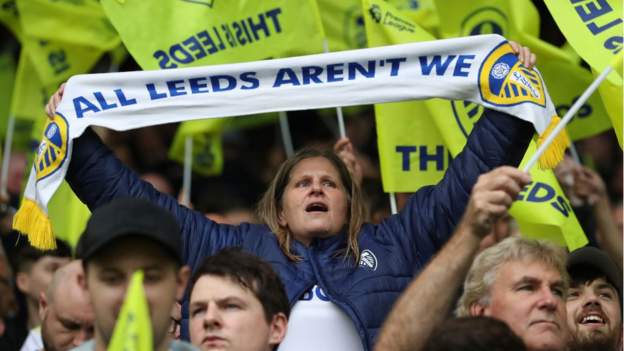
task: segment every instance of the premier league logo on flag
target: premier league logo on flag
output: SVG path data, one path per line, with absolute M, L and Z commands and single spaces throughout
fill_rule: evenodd
M 513 53 L 509 44 L 504 43 L 493 50 L 487 57 L 480 68 L 479 75 L 479 91 L 483 100 L 495 105 L 509 106 L 527 102 L 536 104 L 541 106 L 545 106 L 546 100 L 544 90 L 544 84 L 541 77 L 536 71 L 527 69 L 518 61 L 517 56 Z
M 43 138 L 38 148 L 35 160 L 36 177 L 37 181 L 43 179 L 55 172 L 63 163 L 66 157 L 67 149 L 67 123 L 65 119 L 57 114 L 53 120 L 48 122 L 45 128 Z

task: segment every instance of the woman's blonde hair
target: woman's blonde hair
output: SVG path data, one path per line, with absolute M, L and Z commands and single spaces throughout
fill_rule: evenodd
M 348 169 L 344 163 L 333 151 L 306 148 L 299 151 L 282 164 L 258 204 L 257 211 L 259 219 L 269 227 L 277 237 L 281 249 L 290 260 L 298 261 L 302 258 L 291 252 L 292 234 L 285 228 L 279 225 L 279 216 L 282 209 L 282 201 L 285 190 L 290 181 L 292 171 L 301 161 L 311 158 L 322 157 L 328 160 L 338 172 L 346 193 L 348 205 L 347 224 L 347 247 L 345 251 L 345 258 L 352 254 L 356 261 L 359 257 L 359 248 L 357 240 L 358 233 L 366 219 L 366 208 L 359 185 L 354 182 Z
M 503 264 L 512 261 L 524 261 L 541 262 L 556 269 L 560 273 L 566 290 L 569 285 L 569 277 L 565 266 L 566 254 L 565 250 L 549 242 L 518 237 L 510 237 L 483 251 L 476 257 L 471 266 L 464 283 L 463 293 L 458 302 L 455 312 L 457 317 L 470 316 L 470 308 L 473 304 L 478 303 L 485 305 L 489 304 L 490 289 L 496 278 L 497 272 Z

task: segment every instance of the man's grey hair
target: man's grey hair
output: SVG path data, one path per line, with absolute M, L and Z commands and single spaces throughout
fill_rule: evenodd
M 455 312 L 457 317 L 470 316 L 470 308 L 475 302 L 485 306 L 489 305 L 490 289 L 496 278 L 497 272 L 503 264 L 514 261 L 535 262 L 540 262 L 552 267 L 560 273 L 566 292 L 569 285 L 569 277 L 565 264 L 567 254 L 564 249 L 549 242 L 540 240 L 529 239 L 518 237 L 510 237 L 488 248 L 479 254 L 472 263 L 463 286 L 463 293 L 458 302 Z

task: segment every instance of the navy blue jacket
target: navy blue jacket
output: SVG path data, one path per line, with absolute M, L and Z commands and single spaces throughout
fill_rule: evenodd
M 304 259 L 299 262 L 291 262 L 281 251 L 275 236 L 266 225 L 243 224 L 238 226 L 217 224 L 200 213 L 179 205 L 174 198 L 160 193 L 117 160 L 92 132 L 88 131 L 75 141 L 71 163 L 66 178 L 77 195 L 92 209 L 121 196 L 143 197 L 171 211 L 178 220 L 182 228 L 184 256 L 190 268 L 196 268 L 203 258 L 224 248 L 235 246 L 255 254 L 269 262 L 283 281 L 291 306 L 313 285 L 318 284 L 330 299 L 350 317 L 358 330 L 365 350 L 371 350 L 381 326 L 392 305 L 414 276 L 446 242 L 463 213 L 472 188 L 480 174 L 502 165 L 517 165 L 523 156 L 533 131 L 530 124 L 495 111 L 488 110 L 476 125 L 463 152 L 453 160 L 444 178 L 438 185 L 423 188 L 413 195 L 402 211 L 377 225 L 364 224 L 358 239 L 362 259 L 360 265 L 335 253 L 346 248 L 346 234 L 316 240 L 308 247 L 294 240 L 292 251 Z M 188 310 L 184 307 L 183 315 L 188 316 Z

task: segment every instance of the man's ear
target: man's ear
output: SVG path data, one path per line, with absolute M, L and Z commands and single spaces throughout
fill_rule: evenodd
M 38 311 L 40 319 L 43 321 L 48 310 L 49 306 L 45 292 L 40 292 L 39 301 L 39 309 Z
M 177 284 L 176 289 L 176 300 L 181 301 L 182 299 L 190 277 L 191 272 L 190 268 L 186 265 L 185 265 L 181 267 L 177 273 L 176 284 Z
M 19 291 L 27 295 L 30 290 L 30 277 L 28 273 L 22 272 L 18 272 L 16 276 L 16 285 Z
M 86 291 L 88 291 L 87 276 L 86 268 L 84 268 L 83 272 L 77 275 L 77 279 L 78 283 L 79 286 Z
M 474 302 L 476 303 L 471 304 L 469 310 L 471 316 L 485 316 L 487 306 L 485 306 L 478 302 Z
M 280 312 L 273 316 L 270 327 L 269 345 L 277 345 L 281 343 L 286 336 L 288 320 L 285 314 Z

